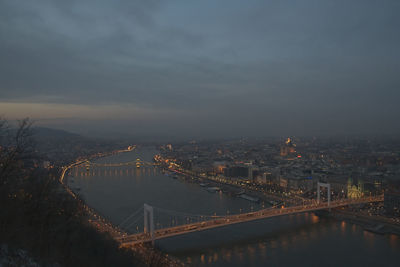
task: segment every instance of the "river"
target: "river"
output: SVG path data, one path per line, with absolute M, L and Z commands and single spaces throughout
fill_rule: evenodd
M 158 248 L 192 266 L 391 266 L 400 266 L 400 237 L 393 235 L 378 235 L 364 231 L 362 227 L 342 221 L 321 217 L 308 213 L 267 219 L 197 232 L 156 241 Z M 134 165 L 120 167 L 95 167 L 88 170 L 84 167 L 73 168 L 70 173 L 73 178 L 68 180 L 70 187 L 79 192 L 86 202 L 115 224 L 122 222 L 128 215 L 142 207 L 144 203 L 157 207 L 190 214 L 221 215 L 245 212 L 262 208 L 263 204 L 258 204 L 222 193 L 211 193 L 196 183 L 189 183 L 164 175 L 156 166 L 137 169 Z M 141 149 L 95 160 L 99 163 L 115 163 L 133 161 L 137 158 L 147 161 L 152 161 L 153 156 L 157 151 L 151 148 L 141 148 Z M 157 227 L 173 225 L 174 219 L 160 216 L 156 218 Z M 133 232 L 143 228 L 143 222 L 139 221 L 131 228 Z

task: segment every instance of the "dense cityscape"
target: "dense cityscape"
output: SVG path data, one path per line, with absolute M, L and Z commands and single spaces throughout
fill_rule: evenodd
M 384 210 L 379 207 L 365 207 L 366 214 L 378 216 L 387 216 L 399 224 L 399 195 L 400 184 L 398 178 L 400 174 L 399 153 L 400 149 L 398 140 L 394 139 L 390 140 L 365 139 L 354 137 L 340 140 L 325 139 L 319 140 L 315 138 L 307 140 L 287 138 L 286 140 L 265 142 L 259 141 L 240 140 L 227 142 L 199 143 L 193 142 L 175 145 L 169 144 L 162 146 L 162 156 L 156 158 L 156 160 L 167 164 L 170 169 L 184 170 L 189 171 L 221 184 L 237 184 L 250 191 L 263 192 L 267 195 L 275 195 L 293 199 L 312 198 L 316 196 L 316 182 L 330 183 L 332 191 L 332 199 L 349 198 L 359 198 L 363 196 L 385 194 Z

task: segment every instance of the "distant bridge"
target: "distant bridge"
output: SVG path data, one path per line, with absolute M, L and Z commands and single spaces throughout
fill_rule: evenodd
M 153 166 L 157 164 L 151 162 L 140 160 L 142 159 L 138 159 L 135 161 L 124 162 L 116 163 L 101 163 L 88 161 L 88 160 L 82 163 L 86 166 L 105 167 L 113 167 L 130 166 L 134 166 L 138 167 L 143 166 Z

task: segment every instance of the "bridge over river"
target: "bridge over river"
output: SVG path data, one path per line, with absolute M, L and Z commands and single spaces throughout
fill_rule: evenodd
M 122 246 L 129 246 L 146 242 L 153 242 L 156 240 L 214 228 L 257 220 L 287 215 L 341 207 L 346 206 L 383 201 L 383 196 L 375 196 L 373 197 L 367 197 L 356 199 L 345 199 L 329 202 L 322 203 L 317 201 L 311 201 L 307 204 L 288 207 L 272 207 L 252 212 L 222 216 L 199 215 L 182 213 L 150 206 L 145 203 L 143 208 L 137 211 L 126 219 L 120 226 L 127 225 L 129 221 L 135 221 L 144 218 L 144 232 L 140 233 L 116 237 Z M 155 229 L 154 216 L 154 212 L 161 212 L 169 214 L 171 217 L 182 216 L 187 218 L 187 223 L 177 226 Z
M 286 206 L 275 206 L 268 208 L 250 212 L 223 216 L 191 214 L 155 207 L 146 204 L 141 208 L 130 215 L 117 226 L 121 229 L 129 229 L 129 227 L 136 224 L 139 220 L 143 220 L 144 224 L 143 232 L 132 234 L 123 233 L 114 235 L 115 239 L 119 241 L 122 246 L 131 246 L 137 244 L 148 242 L 154 242 L 156 240 L 219 227 L 275 217 L 294 214 L 309 212 L 326 209 L 383 201 L 383 195 L 377 196 L 366 197 L 355 199 L 343 199 L 331 201 L 330 196 L 330 184 L 318 183 L 317 192 L 318 199 L 305 201 L 302 205 Z M 137 159 L 136 161 L 132 161 L 120 163 L 100 163 L 84 160 L 72 164 L 64 168 L 60 181 L 62 181 L 67 170 L 73 167 L 82 165 L 89 169 L 90 166 L 103 167 L 117 167 L 124 166 L 149 167 L 155 164 Z M 170 218 L 173 223 L 166 227 L 160 227 L 159 223 L 155 222 L 154 213 L 161 213 Z M 327 202 L 320 202 L 320 187 L 327 187 Z

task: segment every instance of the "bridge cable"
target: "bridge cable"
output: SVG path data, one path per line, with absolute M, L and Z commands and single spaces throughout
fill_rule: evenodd
M 188 217 L 197 218 L 201 217 L 206 218 L 212 218 L 210 219 L 217 218 L 224 218 L 227 216 L 213 215 L 193 214 L 189 213 L 181 212 L 176 211 L 162 208 L 154 207 L 153 208 L 160 212 L 162 212 L 166 213 L 170 215 L 184 216 Z
M 130 230 L 133 225 L 134 225 L 141 220 L 143 220 L 143 216 L 141 216 L 137 218 L 127 226 L 124 227 L 125 229 Z
M 118 224 L 119 227 L 123 227 L 121 226 L 126 223 L 134 217 L 138 215 L 140 211 L 141 212 L 143 211 L 143 207 L 140 207 L 140 208 L 131 214 L 124 218 L 122 222 Z

